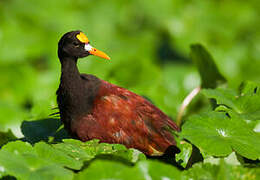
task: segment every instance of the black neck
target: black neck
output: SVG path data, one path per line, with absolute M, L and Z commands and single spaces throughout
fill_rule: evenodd
M 87 75 L 81 76 L 77 67 L 77 58 L 66 56 L 59 56 L 61 64 L 61 74 L 60 85 L 56 95 L 58 95 L 57 99 L 60 111 L 61 118 L 62 118 L 66 128 L 72 127 L 73 123 L 77 121 L 79 117 L 86 115 L 91 112 L 93 108 L 93 104 L 98 92 L 99 92 L 99 88 L 101 83 L 99 79 L 91 75 Z
M 80 73 L 77 67 L 77 58 L 73 57 L 72 57 L 64 56 L 66 57 L 61 57 L 60 62 L 61 60 L 61 81 L 71 81 L 68 83 L 72 83 L 80 78 Z

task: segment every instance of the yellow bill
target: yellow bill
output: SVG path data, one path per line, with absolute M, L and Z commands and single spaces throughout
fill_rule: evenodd
M 110 57 L 108 55 L 101 51 L 96 49 L 96 48 L 93 47 L 89 44 L 85 44 L 85 50 L 89 52 L 91 54 L 102 58 L 110 60 Z

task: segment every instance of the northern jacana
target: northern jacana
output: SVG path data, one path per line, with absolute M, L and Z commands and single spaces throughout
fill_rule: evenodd
M 176 146 L 176 143 L 170 130 L 179 131 L 178 127 L 169 117 L 143 97 L 136 94 L 128 90 L 112 84 L 89 74 L 80 74 L 77 65 L 78 58 L 82 58 L 90 55 L 94 55 L 106 59 L 110 59 L 108 55 L 91 46 L 87 37 L 80 31 L 72 31 L 63 35 L 58 44 L 58 55 L 61 65 L 61 73 L 60 84 L 57 92 L 57 100 L 61 118 L 65 127 L 71 135 L 83 141 L 94 139 L 98 139 L 102 142 L 123 144 L 129 148 L 135 148 L 150 156 L 161 156 L 171 146 Z

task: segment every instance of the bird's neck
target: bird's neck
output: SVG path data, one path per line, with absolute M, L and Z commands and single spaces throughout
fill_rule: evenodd
M 61 62 L 61 81 L 71 83 L 73 83 L 73 81 L 76 81 L 80 79 L 80 73 L 77 67 L 77 58 L 73 57 L 62 57 Z

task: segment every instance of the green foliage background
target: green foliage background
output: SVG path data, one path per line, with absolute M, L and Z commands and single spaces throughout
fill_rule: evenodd
M 199 42 L 205 46 L 211 53 L 220 72 L 227 80 L 230 88 L 237 88 L 243 80 L 248 80 L 260 82 L 259 70 L 260 66 L 260 3 L 256 0 L 245 1 L 239 0 L 214 0 L 210 1 L 180 0 L 129 0 L 125 1 L 115 0 L 57 0 L 53 1 L 17 0 L 0 0 L 0 131 L 11 129 L 14 134 L 19 137 L 23 136 L 20 129 L 22 121 L 36 120 L 49 118 L 49 114 L 57 111 L 51 109 L 57 106 L 55 92 L 59 85 L 60 65 L 57 56 L 57 43 L 59 39 L 65 32 L 73 30 L 82 30 L 88 37 L 92 45 L 105 52 L 111 57 L 111 61 L 105 61 L 96 57 L 88 57 L 79 61 L 79 67 L 81 72 L 89 73 L 148 97 L 156 105 L 175 120 L 182 101 L 189 92 L 201 83 L 199 74 L 189 56 L 190 44 Z M 202 173 L 209 173 L 212 178 L 216 176 L 212 171 L 214 165 L 201 164 L 194 168 L 205 167 Z M 125 172 L 136 172 L 146 164 L 146 160 L 130 170 L 124 169 Z M 223 169 L 225 162 L 220 162 L 217 173 L 226 175 Z M 94 173 L 101 163 L 97 161 L 90 166 Z M 87 172 L 83 172 L 78 175 L 78 179 L 90 176 Z M 118 165 L 107 161 L 104 166 L 110 166 L 116 169 Z M 72 178 L 71 172 L 66 170 L 63 177 Z M 185 174 L 196 176 L 195 170 L 191 170 Z M 209 97 L 214 98 L 214 94 Z

